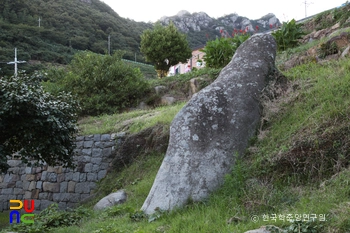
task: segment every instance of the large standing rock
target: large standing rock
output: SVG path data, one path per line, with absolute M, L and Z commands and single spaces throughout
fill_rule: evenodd
M 171 125 L 169 145 L 163 162 L 159 170 L 151 190 L 141 209 L 147 214 L 153 213 L 155 209 L 170 210 L 177 206 L 183 206 L 189 199 L 199 201 L 205 198 L 222 183 L 225 175 L 230 172 L 235 160 L 235 153 L 241 154 L 246 148 L 249 138 L 254 134 L 260 119 L 261 107 L 259 103 L 259 94 L 266 84 L 267 78 L 274 68 L 274 64 L 276 52 L 276 43 L 272 36 L 257 33 L 239 47 L 231 61 L 221 72 L 217 80 L 196 94 L 192 98 L 175 117 Z

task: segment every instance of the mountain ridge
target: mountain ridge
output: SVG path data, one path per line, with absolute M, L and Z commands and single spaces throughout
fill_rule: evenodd
M 188 34 L 189 43 L 191 47 L 197 47 L 204 44 L 209 40 L 224 36 L 228 38 L 240 33 L 250 33 L 263 32 L 279 26 L 281 24 L 278 18 L 273 13 L 269 13 L 257 19 L 253 20 L 235 13 L 230 14 L 215 18 L 210 17 L 206 12 L 194 12 L 192 14 L 185 10 L 181 10 L 176 15 L 170 16 L 164 16 L 156 22 L 158 22 L 165 26 L 170 24 L 171 21 L 181 32 Z

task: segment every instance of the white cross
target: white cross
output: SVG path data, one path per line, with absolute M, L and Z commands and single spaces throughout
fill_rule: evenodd
M 17 64 L 22 63 L 26 63 L 26 61 L 17 61 L 17 48 L 15 48 L 15 57 L 14 61 L 6 63 L 11 65 L 14 64 L 15 66 L 15 71 L 14 76 L 17 77 L 17 71 L 18 73 Z

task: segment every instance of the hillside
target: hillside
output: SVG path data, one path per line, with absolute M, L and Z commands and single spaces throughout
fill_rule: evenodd
M 231 173 L 227 175 L 224 185 L 207 200 L 200 202 L 189 201 L 185 207 L 169 212 L 158 211 L 155 215 L 147 216 L 141 212 L 140 208 L 148 194 L 164 156 L 164 150 L 155 150 L 157 139 L 168 135 L 170 122 L 185 103 L 181 102 L 170 106 L 128 112 L 118 114 L 84 118 L 80 120 L 80 134 L 85 135 L 97 133 L 123 132 L 130 136 L 130 142 L 143 134 L 150 148 L 136 147 L 142 153 L 129 164 L 124 164 L 121 171 L 113 171 L 100 182 L 95 197 L 74 211 L 68 212 L 57 211 L 54 206 L 36 217 L 37 223 L 30 226 L 24 224 L 13 227 L 12 231 L 35 232 L 79 233 L 84 232 L 90 233 L 129 232 L 139 233 L 158 232 L 234 232 L 241 233 L 264 226 L 259 232 L 269 228 L 269 232 L 290 233 L 294 232 L 317 233 L 350 233 L 350 188 L 349 184 L 350 176 L 350 129 L 349 125 L 350 107 L 350 64 L 349 53 L 343 56 L 346 47 L 350 47 L 349 11 L 350 5 L 346 7 L 322 13 L 303 25 L 305 35 L 300 46 L 277 53 L 276 65 L 282 73 L 269 86 L 265 95 L 261 96 L 261 102 L 264 107 L 261 124 L 255 137 L 251 139 L 249 147 L 243 157 L 238 160 Z M 201 88 L 207 85 L 218 76 L 218 71 L 201 69 L 184 75 L 149 81 L 152 86 L 164 86 L 168 94 L 174 95 L 188 93 L 189 79 L 197 77 L 202 79 Z M 101 211 L 93 211 L 92 207 L 103 196 L 120 189 L 125 189 L 129 197 L 126 203 Z M 327 42 L 334 38 L 346 39 L 348 44 L 336 50 L 327 48 Z M 150 128 L 157 132 L 150 137 L 147 133 Z M 0 218 L 7 221 L 8 213 L 3 213 Z M 130 150 L 135 149 L 134 143 Z M 312 53 L 316 49 L 317 54 Z
M 111 35 L 111 51 L 118 50 L 126 50 L 125 59 L 135 60 L 135 53 L 137 61 L 145 61 L 139 51 L 140 36 L 144 30 L 152 27 L 152 24 L 144 23 L 122 18 L 107 5 L 99 0 L 51 0 L 47 1 L 43 0 L 35 0 L 31 1 L 19 0 L 14 1 L 10 0 L 0 1 L 0 61 L 4 62 L 12 60 L 14 56 L 14 47 L 18 47 L 18 58 L 21 60 L 31 61 L 30 65 L 21 65 L 21 69 L 24 69 L 28 71 L 40 68 L 35 61 L 65 64 L 69 63 L 73 54 L 79 50 L 89 50 L 98 53 L 106 53 L 108 50 L 108 36 Z M 11 66 L 1 65 L 1 72 L 4 74 L 13 69 Z

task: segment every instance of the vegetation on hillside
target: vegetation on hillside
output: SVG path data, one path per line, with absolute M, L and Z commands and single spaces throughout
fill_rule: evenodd
M 128 60 L 122 59 L 125 62 L 129 65 L 134 68 L 139 68 L 144 77 L 144 78 L 149 79 L 153 79 L 157 78 L 157 72 L 155 70 L 153 65 L 142 63 L 135 61 Z
M 124 59 L 135 60 L 135 53 L 137 61 L 144 61 L 143 55 L 139 52 L 140 36 L 144 30 L 154 27 L 149 23 L 137 22 L 127 19 L 122 18 L 107 5 L 99 0 L 84 1 L 76 0 L 59 0 L 55 1 L 35 0 L 28 1 L 22 0 L 5 0 L 0 2 L 0 29 L 2 33 L 0 35 L 0 61 L 6 62 L 14 57 L 14 47 L 18 47 L 18 55 L 19 59 L 28 61 L 33 60 L 44 62 L 67 64 L 70 62 L 74 54 L 79 50 L 88 50 L 96 53 L 105 54 L 108 50 L 108 36 L 111 35 L 111 51 L 120 50 L 126 50 Z M 0 75 L 12 73 L 13 67 L 6 65 L 1 65 Z M 30 65 L 21 65 L 21 69 L 30 70 L 41 68 L 32 64 Z
M 251 145 L 245 157 L 236 164 L 231 174 L 227 175 L 225 184 L 207 200 L 199 203 L 190 202 L 183 208 L 170 212 L 158 212 L 154 215 L 146 216 L 139 210 L 149 191 L 164 155 L 147 154 L 118 174 L 111 174 L 100 183 L 100 189 L 105 194 L 118 189 L 126 189 L 129 196 L 127 203 L 94 213 L 84 218 L 75 226 L 51 228 L 50 232 L 200 232 L 242 232 L 268 225 L 275 232 L 329 232 L 346 233 L 350 228 L 350 208 L 348 201 L 350 189 L 348 182 L 350 177 L 348 152 L 349 130 L 347 117 L 350 113 L 348 99 L 350 60 L 344 60 L 340 62 L 335 61 L 325 65 L 312 63 L 294 68 L 284 73 L 288 80 L 288 87 L 286 92 L 276 99 L 266 100 L 265 104 L 268 109 L 264 114 L 265 122 L 256 138 L 251 141 Z M 134 115 L 138 117 L 149 115 L 149 110 Z M 89 209 L 98 200 L 98 196 L 94 201 L 84 206 Z M 102 125 L 103 118 L 98 118 Z M 54 214 L 51 218 L 60 214 Z
M 172 120 L 176 114 L 184 105 L 187 99 L 188 99 L 189 83 L 191 79 L 196 78 L 200 89 L 204 88 L 216 79 L 222 69 L 210 69 L 204 68 L 181 75 L 173 76 L 160 79 L 156 79 L 148 80 L 151 89 L 157 86 L 161 86 L 170 91 L 166 92 L 181 100 L 170 106 L 163 106 L 158 104 L 161 98 L 160 94 L 151 91 L 147 97 L 147 104 L 155 107 L 147 110 L 138 110 L 128 111 L 118 114 L 102 114 L 98 116 L 90 116 L 82 117 L 79 121 L 79 135 L 87 135 L 101 133 L 126 132 L 127 133 L 137 133 L 147 128 L 153 127 L 158 124 L 160 124 L 168 128 Z
M 67 70 L 53 69 L 49 71 L 49 80 L 44 84 L 49 91 L 57 95 L 62 91 L 71 92 L 79 102 L 81 107 L 80 115 L 91 115 L 110 114 L 118 112 L 126 108 L 137 105 L 140 98 L 144 96 L 149 91 L 149 87 L 148 83 L 138 68 L 134 68 L 126 64 L 121 58 L 123 53 L 117 52 L 111 56 L 107 55 L 101 55 L 90 52 L 81 52 L 76 54 L 70 65 L 67 68 Z
M 312 19 L 306 22 L 302 25 L 304 30 L 308 32 L 310 32 L 310 30 L 320 30 L 331 27 L 338 23 L 339 23 L 342 28 L 350 27 L 350 23 L 349 19 L 350 15 L 350 10 L 349 12 L 350 6 L 349 1 L 346 1 L 343 7 L 340 7 L 329 10 L 317 15 Z

